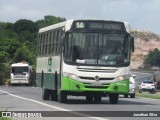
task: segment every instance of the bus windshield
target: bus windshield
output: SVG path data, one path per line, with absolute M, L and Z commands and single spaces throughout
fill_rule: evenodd
M 22 74 L 23 73 L 28 73 L 28 67 L 12 67 L 11 70 L 12 73 Z
M 66 38 L 65 49 L 65 61 L 69 62 L 74 63 L 89 65 L 110 65 L 108 66 L 117 65 L 127 64 L 129 63 L 130 55 L 130 45 L 128 37 L 126 37 L 126 34 L 122 33 L 115 34 L 107 33 L 81 33 L 75 32 L 77 33 L 68 33 Z

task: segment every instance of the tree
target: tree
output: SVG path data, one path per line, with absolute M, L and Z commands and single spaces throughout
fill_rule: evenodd
M 10 60 L 11 62 L 14 56 L 14 54 L 19 46 L 20 46 L 20 44 L 18 40 L 14 38 L 2 38 L 4 39 L 0 39 L 0 51 L 6 51 L 4 52 L 8 53 L 9 58 L 8 62 Z
M 27 31 L 23 31 L 19 34 L 18 39 L 21 43 L 23 43 L 27 41 L 33 43 L 35 43 L 35 38 L 34 34 Z
M 159 63 L 160 59 L 160 50 L 157 48 L 156 47 L 153 51 L 149 51 L 149 53 L 146 57 L 144 61 L 144 64 L 147 65 L 148 64 L 152 66 L 160 66 L 160 61 Z
M 44 16 L 44 19 L 40 20 L 39 20 L 35 23 L 36 25 L 37 30 L 38 29 L 51 25 L 61 22 L 66 21 L 66 19 L 64 18 L 57 17 L 50 15 Z
M 35 31 L 35 26 L 33 21 L 24 19 L 23 19 L 16 21 L 14 24 L 14 28 L 15 32 L 19 34 L 20 33 L 24 31 L 26 31 L 31 32 L 31 33 Z
M 6 72 L 7 74 L 7 68 L 5 64 L 6 61 L 8 56 L 8 55 L 9 54 L 4 51 L 0 51 L 0 84 L 4 84 L 5 78 L 7 76 Z
M 8 22 L 6 23 L 5 24 L 5 29 L 13 30 L 14 26 L 14 24 L 9 22 Z
M 34 65 L 36 60 L 35 52 L 36 50 L 35 51 L 36 47 L 37 46 L 33 46 L 30 42 L 24 42 L 26 43 L 22 44 L 22 46 L 18 48 L 14 55 L 14 61 L 17 62 L 26 61 L 30 63 L 32 65 Z
M 49 15 L 45 16 L 44 15 L 44 19 L 47 26 L 61 22 L 65 21 L 65 19 L 63 18 L 53 16 Z
M 7 78 L 9 74 L 8 74 L 10 70 L 10 65 L 13 63 L 20 62 L 24 60 L 25 61 L 29 62 L 32 66 L 35 71 L 36 61 L 36 47 L 38 30 L 43 27 L 65 21 L 67 19 L 63 18 L 49 15 L 46 16 L 44 16 L 44 19 L 34 22 L 30 20 L 25 19 L 21 19 L 17 21 L 14 23 L 4 22 L 0 22 L 0 82 L 3 83 L 5 78 Z
M 8 53 L 4 51 L 0 51 L 0 64 L 4 63 L 5 62 L 6 62 L 8 55 Z

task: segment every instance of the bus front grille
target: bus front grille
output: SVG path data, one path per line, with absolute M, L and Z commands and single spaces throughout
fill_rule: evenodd
M 91 68 L 87 68 L 77 67 L 77 70 L 83 72 L 95 72 L 108 73 L 114 73 L 119 69 L 99 69 L 93 68 L 95 69 Z
M 93 88 L 98 89 L 96 88 L 101 89 L 107 89 L 109 87 L 107 86 L 85 86 L 85 88 Z
M 95 78 L 93 77 L 86 77 L 80 76 L 78 77 L 84 80 L 95 80 Z M 99 80 L 113 80 L 115 78 L 99 78 Z

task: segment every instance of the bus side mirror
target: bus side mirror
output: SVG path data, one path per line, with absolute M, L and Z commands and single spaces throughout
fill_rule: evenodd
M 135 74 L 131 75 L 134 77 L 132 78 L 136 78 L 136 75 Z
M 135 37 L 131 36 L 131 49 L 133 53 L 134 51 L 134 38 Z
M 65 37 L 63 35 L 60 39 L 60 46 L 63 47 L 64 47 L 65 43 Z

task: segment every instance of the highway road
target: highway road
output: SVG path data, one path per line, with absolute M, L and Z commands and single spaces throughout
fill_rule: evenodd
M 94 102 L 90 104 L 86 103 L 85 98 L 86 97 L 77 97 L 69 96 L 68 99 L 67 103 L 63 104 L 59 103 L 55 101 L 46 101 L 42 100 L 41 95 L 41 88 L 36 87 L 22 86 L 9 86 L 7 87 L 4 86 L 0 87 L 0 111 L 5 110 L 10 111 L 73 111 L 69 117 L 58 117 L 58 119 L 75 119 L 74 115 L 84 116 L 82 117 L 76 117 L 77 120 L 82 120 L 80 119 L 87 120 L 105 120 L 103 119 L 110 120 L 117 120 L 115 119 L 122 120 L 126 120 L 131 118 L 129 117 L 113 117 L 112 114 L 123 114 L 128 111 L 142 111 L 137 113 L 141 114 L 139 113 L 144 113 L 144 111 L 149 111 L 149 113 L 154 113 L 156 116 L 156 111 L 160 111 L 160 100 L 151 99 L 145 98 L 138 98 L 140 97 L 132 98 L 123 98 L 123 96 L 120 96 L 119 101 L 119 103 L 115 105 L 109 104 L 109 99 L 105 97 L 103 98 L 101 102 L 98 103 Z M 106 112 L 110 117 L 106 117 L 108 116 L 106 115 L 102 118 L 101 114 L 100 116 L 92 117 L 93 114 L 88 112 L 84 112 L 80 113 L 79 111 L 115 111 L 114 113 L 112 112 L 111 114 Z M 155 116 L 156 117 L 145 117 L 145 120 L 156 119 L 158 120 L 159 118 Z M 61 112 L 57 112 L 57 116 L 65 116 L 65 113 Z M 132 117 L 131 119 L 135 120 L 140 119 L 144 119 L 144 117 Z M 53 118 L 45 117 L 37 120 L 42 120 L 54 119 Z M 138 79 L 139 78 L 143 78 L 141 77 L 145 75 L 143 74 L 136 74 Z M 128 114 L 133 114 L 133 116 L 135 112 L 131 112 Z M 15 117 L 14 120 L 18 120 Z M 21 118 L 17 118 L 20 120 L 21 120 Z M 36 120 L 38 119 L 36 117 L 35 120 Z M 160 112 L 158 112 L 159 116 Z M 53 116 L 54 112 L 52 113 Z
M 151 73 L 144 73 L 134 72 L 132 73 L 136 75 L 136 86 L 140 85 L 138 84 L 140 83 L 144 80 L 146 79 L 150 79 L 152 75 Z

